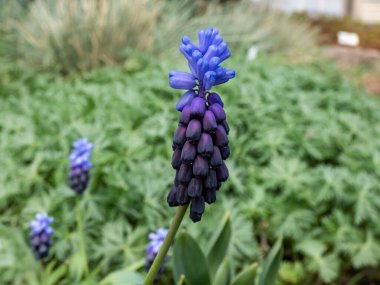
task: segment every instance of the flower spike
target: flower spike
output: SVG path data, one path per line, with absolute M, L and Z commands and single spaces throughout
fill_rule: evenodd
M 90 176 L 90 170 L 92 166 L 91 162 L 89 161 L 91 156 L 91 152 L 93 148 L 93 144 L 89 143 L 87 139 L 83 138 L 77 140 L 72 144 L 74 148 L 69 156 L 70 164 L 69 183 L 72 190 L 78 194 L 82 194 L 85 190 L 88 184 Z
M 31 230 L 29 235 L 30 239 L 30 245 L 32 249 L 36 259 L 40 260 L 48 257 L 50 247 L 52 243 L 51 238 L 54 232 L 50 225 L 53 221 L 53 218 L 48 216 L 46 213 L 37 213 L 35 216 L 35 220 L 31 221 L 29 225 Z
M 190 203 L 190 218 L 195 222 L 200 221 L 205 210 L 205 203 L 210 204 L 216 202 L 216 192 L 228 177 L 228 170 L 223 160 L 227 159 L 230 154 L 228 135 L 229 129 L 224 108 L 224 103 L 218 94 L 210 91 L 213 86 L 222 84 L 235 77 L 235 71 L 219 65 L 231 55 L 227 44 L 220 35 L 216 28 L 212 27 L 198 32 L 199 47 L 195 45 L 187 36 L 182 36 L 182 43 L 179 48 L 180 52 L 184 55 L 188 62 L 190 73 L 179 71 L 171 71 L 168 76 L 171 88 L 187 90 L 177 104 L 176 109 L 181 112 L 179 119 L 179 125 L 173 139 L 173 150 L 172 165 L 176 172 L 176 178 L 167 199 L 169 206 L 173 207 Z

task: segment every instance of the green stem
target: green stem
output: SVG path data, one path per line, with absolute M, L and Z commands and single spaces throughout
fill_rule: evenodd
M 80 250 L 82 261 L 82 265 L 84 266 L 84 270 L 85 276 L 87 276 L 89 271 L 88 268 L 88 259 L 87 259 L 85 243 L 84 232 L 82 220 L 81 208 L 80 204 L 81 200 L 81 198 L 79 195 L 76 200 L 76 211 L 77 229 L 77 233 L 79 238 L 79 242 Z
M 175 217 L 170 227 L 166 237 L 161 247 L 159 252 L 154 260 L 154 261 L 147 275 L 145 280 L 144 285 L 149 285 L 153 284 L 154 280 L 169 249 L 174 240 L 174 238 L 179 227 L 181 223 L 185 213 L 188 207 L 188 203 L 187 205 L 179 207 Z
M 45 264 L 43 260 L 40 260 L 39 264 L 40 274 L 40 284 L 43 285 L 47 285 L 46 275 L 45 270 Z

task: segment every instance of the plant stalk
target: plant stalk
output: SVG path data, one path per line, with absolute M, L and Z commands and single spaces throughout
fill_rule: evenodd
M 81 200 L 81 198 L 79 195 L 76 199 L 76 212 L 77 228 L 77 232 L 79 239 L 79 244 L 82 261 L 82 265 L 84 266 L 84 272 L 85 276 L 87 276 L 89 271 L 88 266 L 88 261 L 86 251 L 84 233 L 82 218 L 81 208 L 80 204 Z
M 47 285 L 46 274 L 45 269 L 45 265 L 44 260 L 40 260 L 39 264 L 40 276 L 40 284 L 43 285 Z
M 168 251 L 174 240 L 174 238 L 177 232 L 185 214 L 189 204 L 182 206 L 179 207 L 165 239 L 147 275 L 145 280 L 144 285 L 152 285 L 157 274 Z

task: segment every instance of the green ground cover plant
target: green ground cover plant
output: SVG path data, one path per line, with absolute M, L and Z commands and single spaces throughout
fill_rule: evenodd
M 216 89 L 223 93 L 230 125 L 231 156 L 228 162 L 231 177 L 218 195 L 218 207 L 211 207 L 196 226 L 185 220 L 184 227 L 203 247 L 226 210 L 231 210 L 231 241 L 228 254 L 230 264 L 237 270 L 261 259 L 279 237 L 283 236 L 284 260 L 280 269 L 280 284 L 359 284 L 374 284 L 380 280 L 377 269 L 380 259 L 380 227 L 378 219 L 380 212 L 380 141 L 380 102 L 364 93 L 360 88 L 345 80 L 330 63 L 321 63 L 304 66 L 293 66 L 263 57 L 248 63 L 242 54 L 231 59 L 238 76 L 227 85 Z M 28 224 L 35 212 L 44 211 L 55 217 L 55 234 L 48 271 L 55 284 L 79 284 L 83 277 L 83 268 L 77 247 L 79 237 L 75 230 L 75 196 L 67 186 L 68 156 L 73 141 L 79 137 L 87 137 L 94 145 L 92 161 L 93 167 L 91 183 L 81 201 L 87 252 L 91 273 L 83 284 L 96 284 L 111 272 L 124 268 L 143 272 L 147 233 L 159 227 L 167 227 L 175 211 L 166 207 L 166 197 L 174 173 L 170 164 L 172 135 L 176 127 L 177 113 L 172 111 L 180 93 L 169 89 L 167 73 L 174 64 L 165 60 L 157 61 L 150 58 L 136 58 L 136 64 L 128 69 L 115 67 L 98 69 L 88 73 L 63 77 L 53 73 L 42 73 L 23 66 L 1 66 L 0 71 L 0 284 L 38 284 L 35 260 L 28 246 Z M 168 269 L 161 284 L 170 284 L 171 274 Z

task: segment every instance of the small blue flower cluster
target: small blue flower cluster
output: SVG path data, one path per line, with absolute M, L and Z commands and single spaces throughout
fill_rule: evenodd
M 89 143 L 87 139 L 83 138 L 76 140 L 73 144 L 74 149 L 72 151 L 69 156 L 70 164 L 70 168 L 69 183 L 71 188 L 78 194 L 82 194 L 86 188 L 90 177 L 90 173 L 89 172 L 92 166 L 91 162 L 89 160 L 91 156 L 91 152 L 93 148 L 93 144 Z
M 49 217 L 46 213 L 37 213 L 34 220 L 30 222 L 30 226 L 31 230 L 29 235 L 30 237 L 30 244 L 35 255 L 36 259 L 42 259 L 47 257 L 48 255 L 51 244 L 52 244 L 51 237 L 54 232 L 50 225 L 53 221 L 53 218 Z
M 148 237 L 150 241 L 146 249 L 146 257 L 145 268 L 148 272 L 153 263 L 155 258 L 157 255 L 165 239 L 168 232 L 168 230 L 163 228 L 159 228 L 156 232 L 149 233 Z M 162 265 L 156 279 L 158 279 L 160 274 L 162 274 L 164 269 Z
M 169 81 L 172 88 L 179 89 L 187 89 L 191 90 L 197 86 L 198 88 L 199 95 L 203 95 L 205 91 L 209 90 L 216 85 L 222 84 L 235 77 L 235 70 L 225 68 L 219 65 L 231 55 L 227 44 L 219 34 L 218 30 L 215 28 L 207 28 L 209 29 L 199 31 L 198 35 L 199 43 L 199 48 L 186 36 L 183 36 L 181 45 L 179 49 L 188 61 L 188 63 L 191 73 L 179 71 L 171 71 L 169 75 Z M 177 109 L 181 110 L 177 105 Z
M 222 183 L 228 179 L 229 173 L 225 161 L 230 155 L 229 141 L 228 139 L 229 127 L 224 109 L 224 103 L 218 94 L 214 92 L 209 92 L 212 86 L 224 83 L 235 76 L 235 71 L 221 67 L 220 63 L 231 55 L 227 45 L 214 27 L 198 32 L 199 42 L 199 47 L 195 46 L 187 36 L 183 36 L 180 50 L 187 59 L 191 73 L 179 71 L 172 71 L 169 75 L 169 82 L 172 87 L 178 89 L 188 89 L 177 104 L 176 109 L 181 112 L 179 119 L 179 124 L 173 138 L 173 147 L 172 166 L 176 171 L 174 184 L 167 198 L 168 205 L 172 207 L 191 203 L 190 217 L 194 223 L 200 221 L 205 210 L 205 203 L 210 204 L 216 202 L 216 191 L 220 189 Z

